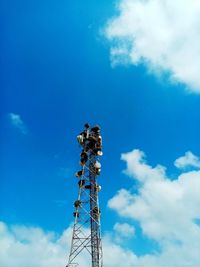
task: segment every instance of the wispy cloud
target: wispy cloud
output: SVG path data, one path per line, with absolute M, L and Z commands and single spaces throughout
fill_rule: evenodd
M 114 230 L 117 234 L 118 235 L 121 237 L 129 238 L 134 236 L 135 232 L 135 228 L 131 225 L 127 223 L 115 223 L 114 227 L 113 228 Z
M 27 134 L 28 130 L 27 132 L 27 128 L 20 115 L 15 113 L 9 113 L 8 115 L 10 122 L 12 125 L 13 126 L 19 130 L 22 134 Z
M 112 64 L 131 64 L 136 65 L 141 64 L 145 64 L 148 70 L 156 74 L 167 74 L 171 81 L 183 83 L 191 90 L 200 94 L 200 82 L 199 75 L 200 65 L 199 61 L 200 47 L 200 37 L 199 33 L 200 23 L 200 1 L 178 0 L 174 1 L 168 0 L 119 0 L 117 7 L 118 15 L 109 21 L 105 30 L 106 37 L 111 41 L 111 56 Z

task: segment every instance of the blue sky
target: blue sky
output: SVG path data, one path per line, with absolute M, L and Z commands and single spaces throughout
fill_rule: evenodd
M 84 123 L 100 124 L 102 128 L 104 155 L 102 159 L 102 173 L 100 179 L 102 190 L 100 197 L 102 216 L 102 230 L 103 234 L 113 231 L 113 227 L 116 222 L 133 224 L 137 233 L 134 238 L 126 241 L 121 245 L 133 251 L 137 255 L 149 254 L 160 246 L 157 240 L 144 235 L 139 221 L 128 218 L 115 212 L 107 204 L 121 189 L 136 191 L 137 182 L 122 172 L 126 167 L 126 162 L 120 160 L 121 154 L 137 149 L 144 151 L 148 158 L 148 163 L 152 166 L 160 164 L 166 167 L 168 177 L 173 180 L 182 172 L 172 164 L 175 160 L 191 150 L 194 155 L 200 156 L 200 143 L 199 139 L 200 125 L 200 98 L 198 84 L 194 86 L 176 74 L 172 67 L 166 69 L 174 74 L 175 79 L 170 79 L 160 63 L 161 75 L 156 75 L 154 62 L 148 59 L 141 62 L 114 62 L 112 56 L 113 47 L 118 49 L 123 38 L 114 31 L 106 35 L 106 29 L 113 29 L 111 19 L 120 15 L 120 8 L 116 9 L 116 1 L 53 1 L 18 1 L 8 0 L 2 2 L 1 12 L 3 23 L 0 48 L 1 62 L 1 98 L 0 123 L 1 157 L 0 172 L 1 176 L 0 199 L 1 203 L 0 210 L 1 221 L 8 225 L 22 225 L 39 227 L 45 231 L 53 231 L 60 234 L 72 223 L 73 202 L 77 194 L 76 180 L 73 175 L 79 167 L 79 148 L 75 137 L 82 129 Z M 18 124 L 15 124 L 11 114 L 17 115 Z

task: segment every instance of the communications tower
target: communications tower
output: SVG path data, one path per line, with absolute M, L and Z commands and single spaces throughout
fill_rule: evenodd
M 87 122 L 84 126 L 84 130 L 77 136 L 77 140 L 81 147 L 80 161 L 81 169 L 74 174 L 78 179 L 78 197 L 74 204 L 74 222 L 72 238 L 71 247 L 68 263 L 66 267 L 82 267 L 79 261 L 82 254 L 84 259 L 87 253 L 89 257 L 88 267 L 102 267 L 103 265 L 101 236 L 100 225 L 100 211 L 98 197 L 101 187 L 98 183 L 97 179 L 101 172 L 100 158 L 102 155 L 102 139 L 99 126 L 90 127 L 90 126 Z

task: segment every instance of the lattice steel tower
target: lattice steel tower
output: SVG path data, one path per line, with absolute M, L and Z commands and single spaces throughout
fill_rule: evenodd
M 101 165 L 99 159 L 102 154 L 102 139 L 99 126 L 92 127 L 88 124 L 85 124 L 85 129 L 77 137 L 78 142 L 82 148 L 80 159 L 81 170 L 77 171 L 75 175 L 78 179 L 78 197 L 74 204 L 75 211 L 74 212 L 74 222 L 71 249 L 67 266 L 65 267 L 74 267 L 81 266 L 80 260 L 80 256 L 84 254 L 84 259 L 87 253 L 89 257 L 87 265 L 89 267 L 103 267 L 101 234 L 100 227 L 100 211 L 98 198 L 98 194 L 102 187 L 98 184 L 97 179 L 101 172 Z

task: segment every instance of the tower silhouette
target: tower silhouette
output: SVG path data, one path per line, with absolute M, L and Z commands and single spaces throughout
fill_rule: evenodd
M 74 174 L 78 179 L 78 197 L 74 204 L 74 223 L 72 237 L 71 248 L 68 263 L 66 267 L 74 267 L 81 266 L 79 261 L 80 255 L 86 252 L 89 256 L 87 266 L 90 267 L 103 267 L 102 246 L 100 224 L 100 211 L 98 197 L 101 187 L 98 183 L 97 179 L 101 172 L 101 165 L 99 160 L 102 155 L 102 139 L 99 126 L 90 127 L 90 125 L 86 123 L 83 131 L 77 136 L 77 140 L 82 149 L 80 156 L 80 161 L 81 169 Z

